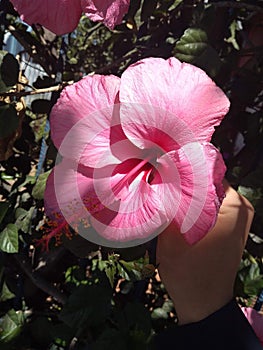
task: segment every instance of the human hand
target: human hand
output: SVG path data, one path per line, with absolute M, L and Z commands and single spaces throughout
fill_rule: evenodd
M 196 244 L 191 246 L 187 243 L 179 232 L 175 232 L 171 225 L 158 237 L 157 250 L 157 260 L 160 276 L 174 304 L 180 325 L 193 322 L 197 322 L 218 310 L 233 298 L 233 288 L 235 279 L 247 238 L 252 220 L 254 211 L 252 206 L 245 198 L 241 196 L 225 181 L 224 184 L 226 195 L 219 212 L 216 224 L 212 230 L 200 241 Z

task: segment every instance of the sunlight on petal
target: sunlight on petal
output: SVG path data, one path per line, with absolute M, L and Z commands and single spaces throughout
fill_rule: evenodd
M 120 97 L 120 101 L 126 103 L 146 104 L 152 106 L 158 107 L 169 112 L 186 123 L 195 135 L 197 140 L 202 141 L 210 141 L 215 126 L 219 124 L 229 109 L 229 102 L 227 98 L 220 88 L 210 79 L 204 71 L 192 65 L 186 63 L 182 63 L 177 59 L 172 57 L 167 60 L 160 58 L 150 58 L 144 59 L 130 66 L 123 74 L 121 78 Z M 172 127 L 172 120 L 167 120 L 170 124 Z
M 80 0 L 63 0 L 65 1 L 57 0 L 11 0 L 14 7 L 21 16 L 22 20 L 29 24 L 40 24 L 42 25 L 54 33 L 60 35 L 68 33 L 73 31 L 77 27 L 82 11 L 80 3 Z
M 103 22 L 108 28 L 113 29 L 115 25 L 120 24 L 125 14 L 128 12 L 130 0 L 92 0 L 94 1 L 81 0 L 81 4 L 83 12 L 93 21 L 98 22 Z

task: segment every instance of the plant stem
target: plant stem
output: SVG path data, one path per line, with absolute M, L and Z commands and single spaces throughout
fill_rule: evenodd
M 15 254 L 14 257 L 17 262 L 26 275 L 30 278 L 34 285 L 46 293 L 51 296 L 59 302 L 64 305 L 66 303 L 67 297 L 62 293 L 55 287 L 36 272 L 32 270 L 31 266 L 26 256 L 19 254 Z
M 0 97 L 15 97 L 19 98 L 24 96 L 41 94 L 43 93 L 54 92 L 62 90 L 65 86 L 71 85 L 75 82 L 73 81 L 68 81 L 70 82 L 65 82 L 58 85 L 46 88 L 39 89 L 35 90 L 25 91 L 15 91 L 2 93 L 1 92 Z

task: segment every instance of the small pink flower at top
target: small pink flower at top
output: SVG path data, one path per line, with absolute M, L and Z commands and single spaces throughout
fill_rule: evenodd
M 242 310 L 248 320 L 250 324 L 254 330 L 255 333 L 259 339 L 263 347 L 263 316 L 256 311 L 255 309 L 248 307 L 241 307 Z
M 67 0 L 10 0 L 20 15 L 22 20 L 31 25 L 37 23 L 42 25 L 59 36 L 73 31 L 77 26 L 82 13 L 84 12 L 88 18 L 94 21 L 103 22 L 108 28 L 113 29 L 116 25 L 121 23 L 124 15 L 128 12 L 129 6 L 129 0 Z
M 105 76 L 99 75 L 87 76 L 78 82 L 64 89 L 51 114 L 51 134 L 53 141 L 63 158 L 61 162 L 55 166 L 48 180 L 45 195 L 45 203 L 46 213 L 56 224 L 51 236 L 71 226 L 76 230 L 81 226 L 92 226 L 98 234 L 92 237 L 88 229 L 86 238 L 98 242 L 98 237 L 102 237 L 118 247 L 121 241 L 130 245 L 149 240 L 161 232 L 170 224 L 178 228 L 190 244 L 197 242 L 212 228 L 216 221 L 219 208 L 224 197 L 222 182 L 226 168 L 219 152 L 210 142 L 214 127 L 219 124 L 229 108 L 229 101 L 223 92 L 201 69 L 173 58 L 166 60 L 159 58 L 147 58 L 133 64 L 122 74 L 121 78 L 111 75 Z

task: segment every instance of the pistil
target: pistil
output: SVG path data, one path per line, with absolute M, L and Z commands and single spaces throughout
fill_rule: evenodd
M 149 156 L 147 157 L 139 163 L 124 176 L 113 188 L 113 192 L 116 194 L 117 194 L 122 190 L 125 185 L 132 177 L 133 176 L 141 170 L 153 157 L 151 156 Z

